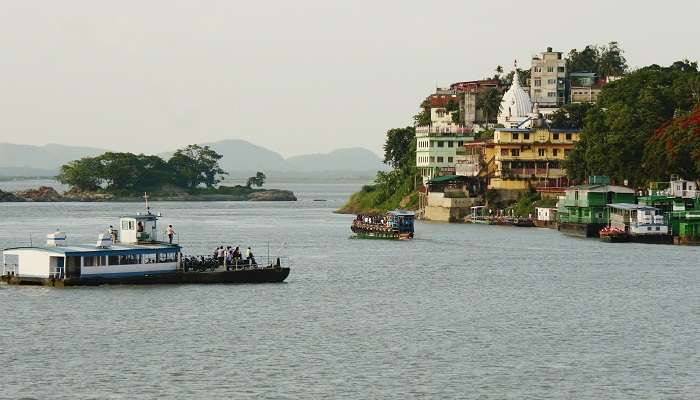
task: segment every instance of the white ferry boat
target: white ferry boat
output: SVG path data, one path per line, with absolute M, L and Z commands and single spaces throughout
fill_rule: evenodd
M 116 284 L 181 283 L 247 283 L 282 282 L 289 275 L 289 268 L 283 268 L 277 263 L 258 268 L 221 268 L 216 264 L 211 272 L 187 271 L 183 268 L 181 246 L 159 240 L 158 216 L 151 213 L 147 206 L 147 213 L 120 217 L 118 230 L 111 229 L 108 233 L 100 234 L 95 244 L 69 245 L 66 233 L 58 231 L 47 235 L 46 246 L 19 247 L 4 249 L 1 276 L 3 283 L 18 284 L 61 286 Z

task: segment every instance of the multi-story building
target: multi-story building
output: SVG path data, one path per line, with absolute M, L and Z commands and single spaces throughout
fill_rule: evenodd
M 569 185 L 563 163 L 579 139 L 580 131 L 574 130 L 550 129 L 542 126 L 534 128 L 507 128 L 497 129 L 494 134 L 493 147 L 493 158 L 484 160 L 486 165 L 493 163 L 493 172 L 490 178 L 489 189 L 506 190 L 526 190 L 530 186 L 549 186 L 560 187 Z
M 437 88 L 434 94 L 432 94 L 426 99 L 431 108 L 445 108 L 451 100 L 458 104 L 461 115 L 459 123 L 467 127 L 472 127 L 476 124 L 487 123 L 485 113 L 477 107 L 477 96 L 486 92 L 489 90 L 494 89 L 501 93 L 505 90 L 498 79 L 486 79 L 488 80 L 464 81 L 451 84 L 449 88 Z M 496 116 L 489 116 L 493 118 Z
M 442 175 L 453 175 L 455 172 L 457 149 L 461 148 L 466 142 L 473 140 L 472 130 L 455 125 L 437 125 L 435 126 L 421 126 L 416 128 L 416 165 L 422 176 L 424 184 L 434 177 Z
M 566 92 L 566 84 L 567 74 L 566 61 L 562 56 L 562 52 L 554 52 L 551 47 L 548 47 L 546 52 L 532 58 L 530 89 L 530 96 L 533 103 L 538 103 L 541 108 L 551 108 L 558 107 L 566 103 L 567 99 Z

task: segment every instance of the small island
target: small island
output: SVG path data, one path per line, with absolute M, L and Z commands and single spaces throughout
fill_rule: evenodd
M 223 157 L 207 146 L 191 145 L 177 151 L 167 160 L 155 155 L 108 152 L 96 157 L 85 157 L 62 166 L 56 179 L 61 183 L 69 186 L 69 190 L 62 194 L 51 187 L 43 186 L 37 189 L 12 192 L 0 191 L 0 202 L 89 202 L 112 201 L 141 201 L 144 192 L 148 192 L 151 200 L 158 201 L 297 201 L 293 191 L 262 188 L 267 177 L 261 172 L 247 179 L 246 185 L 225 186 L 221 184 L 227 172 L 221 169 L 218 161 Z

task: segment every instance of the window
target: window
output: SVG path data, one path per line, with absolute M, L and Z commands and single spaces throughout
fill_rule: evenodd
M 442 156 L 438 156 L 437 158 L 437 162 L 440 163 L 442 163 L 444 159 Z
M 511 149 L 511 156 L 514 157 L 518 157 L 519 155 L 519 149 Z
M 553 156 L 557 156 L 558 154 L 558 149 L 554 149 L 552 150 Z
M 559 134 L 557 133 L 553 133 L 553 140 L 559 140 Z
M 517 132 L 513 132 L 515 133 L 512 133 L 512 140 L 518 140 L 519 138 L 519 134 Z
M 566 139 L 567 140 L 571 140 L 572 138 L 572 134 L 570 133 L 568 133 L 565 135 Z
M 444 142 L 442 141 L 438 141 L 437 143 L 437 147 L 441 147 L 440 148 L 444 147 Z
M 534 67 L 534 72 L 542 72 L 542 68 L 540 67 Z
M 529 140 L 530 135 L 528 134 L 530 133 L 524 133 L 524 140 Z
M 106 257 L 104 256 L 92 256 L 88 257 L 84 257 L 83 259 L 84 265 L 86 267 L 101 266 L 105 266 L 106 264 Z
M 562 73 L 565 72 L 565 67 L 558 67 L 558 72 Z
M 556 97 L 556 92 L 548 92 L 547 97 Z
M 75 267 L 79 268 L 81 264 L 80 260 L 81 258 L 82 257 L 74 256 L 70 256 L 66 257 L 66 267 L 69 268 L 75 268 Z
M 453 146 L 454 148 L 454 142 L 452 141 L 448 141 L 448 147 L 452 148 Z
M 125 230 L 133 230 L 134 228 L 134 221 L 122 221 L 122 229 Z
M 554 72 L 554 68 L 553 66 L 549 66 L 548 68 L 547 66 L 547 72 Z
M 434 156 L 430 156 L 430 162 L 433 163 L 435 162 L 435 158 Z
M 536 87 L 540 87 L 541 85 L 541 79 L 535 79 L 534 82 L 534 86 Z
M 458 146 L 461 147 L 465 144 L 464 143 L 463 141 L 458 141 Z
M 551 85 L 551 84 L 555 84 L 556 83 L 556 79 L 548 79 L 547 83 Z
M 448 163 L 452 163 L 454 159 L 452 158 L 454 157 L 448 157 Z
M 546 149 L 538 149 L 538 156 L 543 157 L 546 155 Z

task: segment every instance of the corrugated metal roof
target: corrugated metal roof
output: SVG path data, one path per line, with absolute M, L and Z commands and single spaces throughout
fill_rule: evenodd
M 608 204 L 608 207 L 617 209 L 626 210 L 651 210 L 658 211 L 658 209 L 654 207 L 636 204 L 628 203 L 611 203 L 613 204 Z

